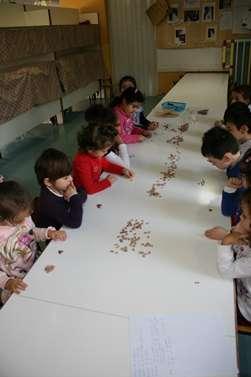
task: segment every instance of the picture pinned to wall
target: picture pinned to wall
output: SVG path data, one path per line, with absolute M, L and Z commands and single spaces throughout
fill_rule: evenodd
M 222 10 L 230 10 L 232 5 L 232 0 L 219 0 L 219 9 Z
M 202 21 L 203 21 L 207 22 L 214 21 L 215 15 L 215 4 L 213 3 L 209 3 L 207 4 L 203 4 L 202 11 Z
M 175 43 L 177 46 L 181 46 L 186 44 L 186 29 L 184 28 L 176 28 L 175 31 Z
M 168 11 L 168 15 L 167 20 L 168 23 L 175 23 L 179 21 L 180 21 L 180 8 L 179 4 L 173 4 L 169 7 Z
M 208 41 L 212 41 L 212 42 L 216 41 L 217 35 L 217 30 L 216 26 L 208 26 L 206 30 L 206 40 Z
M 185 10 L 184 13 L 184 22 L 199 22 L 200 20 L 200 13 L 199 9 L 193 10 Z
M 200 0 L 184 0 L 184 8 L 200 8 Z

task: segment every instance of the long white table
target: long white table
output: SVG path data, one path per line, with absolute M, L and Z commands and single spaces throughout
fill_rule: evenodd
M 111 189 L 89 197 L 85 206 L 83 226 L 77 230 L 67 230 L 68 239 L 65 243 L 51 242 L 25 279 L 29 286 L 20 297 L 13 296 L 0 313 L 0 326 L 1 338 L 6 343 L 0 355 L 0 375 L 5 377 L 36 376 L 89 376 L 130 377 L 128 334 L 128 316 L 134 314 L 216 313 L 224 317 L 225 328 L 221 331 L 235 343 L 235 329 L 233 283 L 222 279 L 217 272 L 215 244 L 205 239 L 203 233 L 206 228 L 219 224 L 227 225 L 218 208 L 219 197 L 225 175 L 211 166 L 200 155 L 201 137 L 204 131 L 213 124 L 216 119 L 221 119 L 226 105 L 228 78 L 226 74 L 187 74 L 162 101 L 168 100 L 185 101 L 190 108 L 179 118 L 164 118 L 159 115 L 160 103 L 150 114 L 148 118 L 159 121 L 162 125 L 155 133 L 152 139 L 140 144 L 130 146 L 131 164 L 137 175 L 133 182 L 120 178 Z M 134 251 L 129 247 L 127 252 L 119 251 L 114 244 L 125 246 L 116 237 L 129 221 L 143 221 L 142 230 L 137 231 L 142 239 Z M 162 197 L 151 196 L 147 193 L 170 161 L 170 153 L 178 157 L 176 176 L 158 190 Z M 190 129 L 183 134 L 184 140 L 178 147 L 165 141 L 174 136 L 181 135 L 177 128 L 188 120 Z M 152 243 L 151 254 L 141 257 L 141 243 Z M 208 116 L 193 115 L 198 109 L 209 109 Z M 55 270 L 48 274 L 44 271 L 45 265 L 55 265 Z M 16 363 L 10 366 L 8 361 L 14 350 Z M 69 351 L 72 347 L 77 350 L 73 359 Z M 21 348 L 21 339 L 27 344 Z M 168 122 L 168 129 L 162 126 Z M 49 358 L 48 365 L 43 361 Z M 31 357 L 34 350 L 36 357 Z

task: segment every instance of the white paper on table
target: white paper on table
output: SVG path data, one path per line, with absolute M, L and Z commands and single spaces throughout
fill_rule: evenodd
M 193 315 L 185 313 L 181 315 L 165 316 L 154 315 L 150 316 L 130 316 L 130 334 L 132 377 L 216 377 L 214 376 L 227 377 L 236 376 L 238 372 L 237 367 L 235 337 L 230 335 L 224 334 L 224 323 L 220 316 L 215 315 L 210 316 L 202 313 Z

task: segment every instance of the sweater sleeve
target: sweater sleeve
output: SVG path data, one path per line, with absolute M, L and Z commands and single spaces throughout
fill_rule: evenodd
M 123 143 L 121 144 L 120 144 L 118 148 L 119 148 L 119 155 L 120 157 L 123 161 L 124 162 L 125 166 L 129 168 L 130 166 L 130 158 L 128 152 L 127 145 Z
M 125 144 L 127 144 L 138 143 L 140 140 L 139 136 L 141 135 L 135 134 L 122 134 L 120 135 L 122 140 Z
M 231 245 L 217 245 L 217 260 L 218 268 L 219 272 L 223 277 L 232 279 L 250 277 L 251 275 L 251 254 L 247 257 L 243 257 L 235 259 L 233 250 Z
M 238 162 L 237 164 L 232 167 L 227 168 L 227 177 L 229 178 L 234 177 L 232 178 L 238 177 L 236 178 L 240 177 L 240 166 Z
M 69 201 L 70 206 L 69 207 L 67 211 L 66 208 L 62 207 L 61 212 L 58 213 L 58 217 L 57 219 L 64 225 L 70 228 L 79 228 L 82 222 L 83 210 L 83 202 L 82 198 L 80 194 L 76 194 L 71 197 Z
M 34 227 L 32 230 L 33 235 L 36 242 L 43 241 L 45 241 L 49 239 L 48 236 L 48 230 L 57 230 L 53 227 L 43 228 Z
M 81 225 L 83 213 L 83 196 L 79 193 L 72 196 L 69 201 L 69 205 L 65 205 L 65 201 L 63 198 L 59 201 L 55 200 L 51 203 L 51 207 L 46 211 L 50 212 L 50 218 L 52 219 L 54 218 L 56 222 L 61 224 L 70 228 L 77 228 Z
M 106 160 L 117 165 L 123 166 L 126 167 L 125 163 L 124 162 L 121 157 L 112 151 L 110 151 L 105 157 Z M 124 143 L 123 145 L 125 145 Z
M 140 135 L 145 131 L 143 129 L 134 125 L 132 129 L 132 135 Z
M 108 178 L 97 181 L 96 182 L 93 178 L 90 164 L 85 161 L 76 167 L 76 169 L 77 173 L 79 182 L 81 186 L 82 187 L 83 187 L 87 193 L 88 194 L 93 194 L 101 191 L 111 186 L 110 180 L 106 179 Z
M 223 216 L 231 216 L 235 214 L 239 207 L 240 203 L 240 195 L 239 190 L 232 189 L 228 187 L 225 187 L 222 193 L 221 209 Z
M 31 231 L 34 238 L 36 242 L 49 240 L 48 239 L 48 230 L 55 230 L 55 228 L 53 227 L 44 228 L 36 227 L 31 217 L 28 217 L 26 221 L 26 226 L 29 227 L 30 231 Z
M 122 175 L 123 173 L 124 167 L 120 166 L 116 164 L 112 163 L 111 162 L 104 158 L 102 160 L 102 167 L 104 171 L 115 174 Z
M 144 112 L 145 111 L 141 111 L 140 114 L 140 124 L 144 127 L 142 128 L 147 129 L 149 125 L 151 122 L 145 117 Z

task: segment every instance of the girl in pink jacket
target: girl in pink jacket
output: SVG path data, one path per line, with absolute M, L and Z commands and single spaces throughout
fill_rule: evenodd
M 47 228 L 36 228 L 30 217 L 31 207 L 31 202 L 27 193 L 17 182 L 11 181 L 6 181 L 0 184 L 0 304 L 5 303 L 12 293 L 19 293 L 26 288 L 27 284 L 23 282 L 23 278 L 32 266 L 37 256 L 37 248 L 36 241 L 55 240 L 65 240 L 66 236 L 65 231 L 58 231 L 51 227 Z
M 136 127 L 132 118 L 133 113 L 139 108 L 144 101 L 144 97 L 142 93 L 137 89 L 130 87 L 121 93 L 118 101 L 118 105 L 114 109 L 116 113 L 119 120 L 120 126 L 119 134 L 123 142 L 127 144 L 141 142 L 147 138 L 151 137 L 151 132 L 142 128 Z

